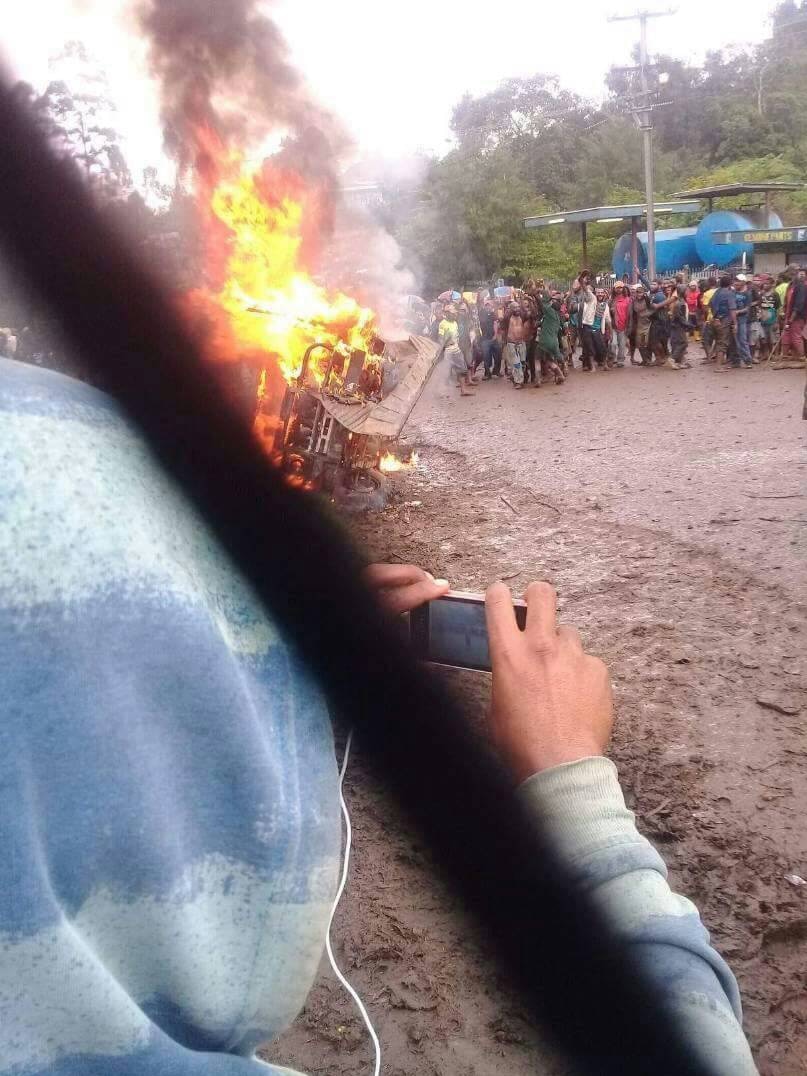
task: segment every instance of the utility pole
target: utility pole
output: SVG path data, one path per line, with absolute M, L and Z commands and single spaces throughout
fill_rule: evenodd
M 675 13 L 674 8 L 663 11 L 642 11 L 629 15 L 608 17 L 608 22 L 629 21 L 640 21 L 640 62 L 638 70 L 640 74 L 642 106 L 632 110 L 642 134 L 647 208 L 647 236 L 648 274 L 651 281 L 656 275 L 653 149 L 653 106 L 650 102 L 651 93 L 648 82 L 647 71 L 649 64 L 647 45 L 647 21 L 652 18 L 669 16 Z

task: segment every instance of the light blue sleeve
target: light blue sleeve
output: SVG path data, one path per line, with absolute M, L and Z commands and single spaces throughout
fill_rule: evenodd
M 168 478 L 112 400 L 79 381 L 0 358 L 0 982 L 0 1076 L 278 1076 L 280 1070 L 256 1060 L 255 1052 L 295 1020 L 317 975 L 340 867 L 340 809 L 332 727 L 325 701 L 302 661 L 200 517 Z
M 694 903 L 670 890 L 665 864 L 655 848 L 637 831 L 633 814 L 626 808 L 615 765 L 606 758 L 587 758 L 536 774 L 521 785 L 516 794 L 527 812 L 541 819 L 571 871 L 574 881 L 593 896 L 619 937 L 631 949 L 649 977 L 657 984 L 659 994 L 715 1076 L 753 1076 L 757 1071 L 741 1025 L 742 1014 L 739 990 L 731 970 L 712 946 Z

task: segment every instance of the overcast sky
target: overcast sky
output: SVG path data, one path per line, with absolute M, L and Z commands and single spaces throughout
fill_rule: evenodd
M 372 154 L 404 155 L 419 149 L 441 153 L 449 147 L 451 109 L 465 92 L 479 93 L 493 88 L 502 78 L 542 72 L 557 74 L 563 86 L 595 99 L 602 97 L 604 77 L 610 64 L 627 64 L 639 30 L 635 23 L 607 23 L 607 14 L 620 8 L 593 0 L 548 5 L 520 0 L 497 6 L 488 0 L 466 0 L 450 8 L 425 0 L 394 4 L 370 0 L 277 0 L 266 6 L 285 31 L 294 58 L 324 102 L 341 115 L 363 149 Z M 79 0 L 74 10 L 60 0 L 25 0 L 4 23 L 0 36 L 3 55 L 15 74 L 42 86 L 47 76 L 47 58 L 66 38 L 81 37 L 107 68 L 120 112 L 120 128 L 128 135 L 131 162 L 139 168 L 160 152 L 155 96 L 146 88 L 137 43 L 123 29 L 124 0 Z M 775 0 L 734 0 L 733 4 L 678 0 L 676 14 L 650 22 L 650 52 L 662 51 L 687 60 L 701 59 L 706 50 L 762 40 L 769 28 L 767 16 Z

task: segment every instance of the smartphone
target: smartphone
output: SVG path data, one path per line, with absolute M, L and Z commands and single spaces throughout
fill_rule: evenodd
M 452 591 L 441 598 L 426 604 L 409 613 L 410 638 L 413 651 L 418 658 L 432 663 L 470 670 L 491 672 L 491 664 L 485 615 L 484 598 L 482 594 Z M 526 623 L 527 607 L 523 600 L 513 599 L 517 625 L 523 630 Z

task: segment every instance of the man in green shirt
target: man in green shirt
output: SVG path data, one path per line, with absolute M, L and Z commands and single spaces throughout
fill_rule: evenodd
M 564 361 L 559 347 L 559 335 L 561 328 L 560 297 L 558 292 L 554 291 L 550 293 L 540 292 L 538 296 L 543 310 L 543 314 L 538 345 L 541 354 L 542 366 L 545 362 L 547 367 L 552 373 L 556 384 L 562 384 L 565 380 L 561 367 Z

